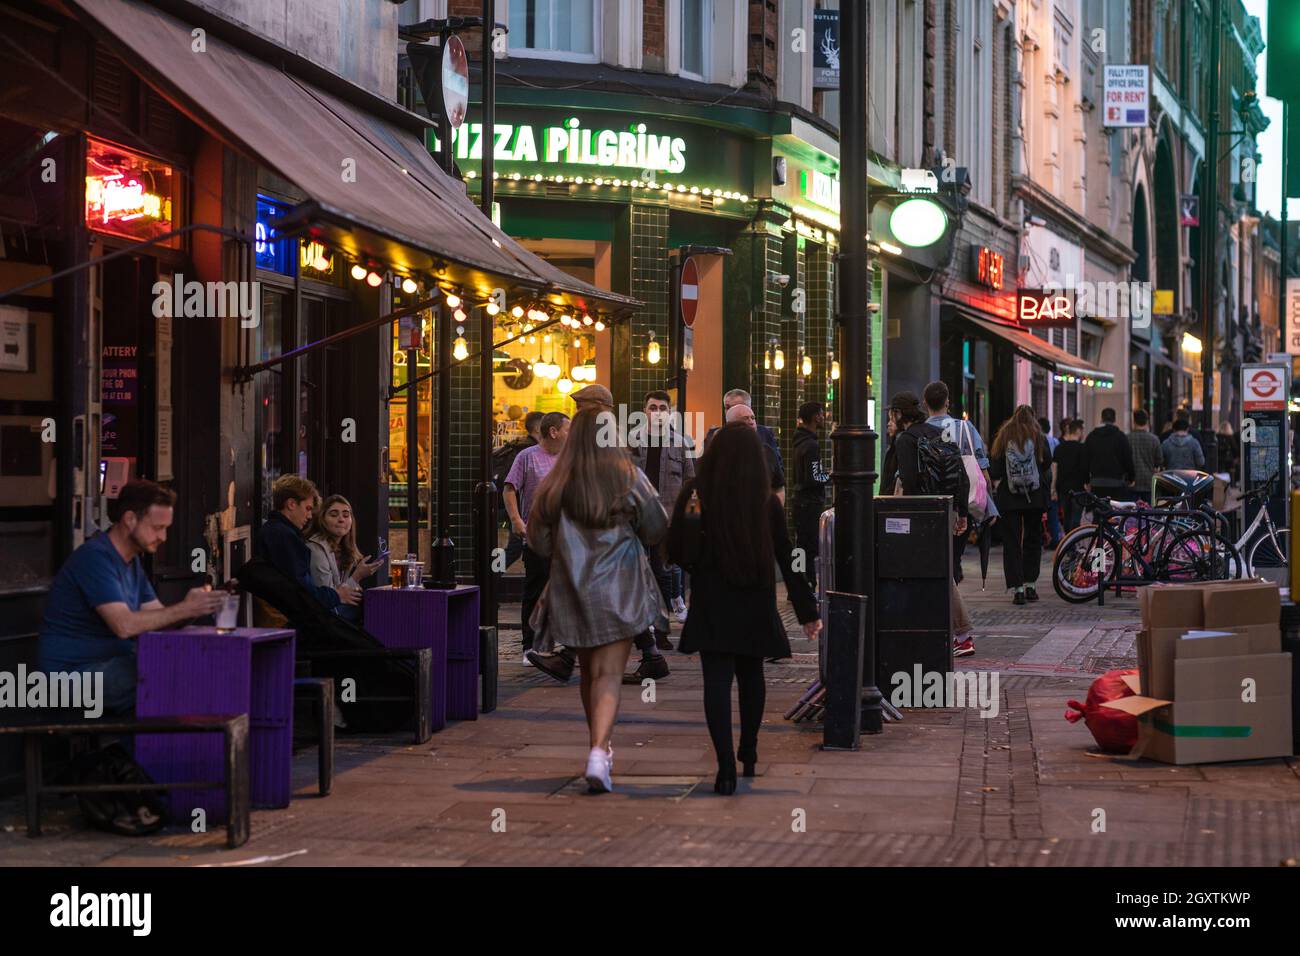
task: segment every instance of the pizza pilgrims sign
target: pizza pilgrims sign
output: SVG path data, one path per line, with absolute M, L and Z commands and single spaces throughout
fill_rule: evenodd
M 1287 371 L 1284 366 L 1247 365 L 1242 367 L 1242 405 L 1243 411 L 1285 410 L 1288 406 Z

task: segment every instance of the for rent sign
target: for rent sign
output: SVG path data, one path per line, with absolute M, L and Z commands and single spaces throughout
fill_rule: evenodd
M 1149 67 L 1140 65 L 1106 65 L 1104 72 L 1103 126 L 1108 127 L 1145 127 L 1149 124 L 1150 104 Z

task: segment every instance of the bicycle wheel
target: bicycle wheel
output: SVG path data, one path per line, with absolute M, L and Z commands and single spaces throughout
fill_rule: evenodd
M 1158 574 L 1158 580 L 1174 582 L 1195 582 L 1227 579 L 1241 576 L 1242 562 L 1234 545 L 1218 531 L 1212 536 L 1206 531 L 1184 532 L 1175 538 L 1164 555 Z
M 1116 565 L 1116 547 L 1111 538 L 1101 533 L 1096 526 L 1083 526 L 1068 533 L 1057 548 L 1053 564 L 1053 585 L 1058 596 L 1070 603 L 1083 603 L 1097 599 L 1101 581 L 1114 573 Z
M 1272 536 L 1266 533 L 1257 535 L 1248 548 L 1245 571 L 1247 575 L 1255 575 L 1259 569 L 1287 568 L 1290 547 L 1289 538 L 1289 529 L 1276 529 L 1277 544 L 1275 544 Z

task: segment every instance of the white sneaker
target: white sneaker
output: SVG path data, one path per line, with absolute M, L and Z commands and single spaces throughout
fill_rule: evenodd
M 607 750 L 597 747 L 590 750 L 585 776 L 590 792 L 598 793 L 612 791 L 611 775 L 613 754 L 611 749 Z
M 680 623 L 684 623 L 688 615 L 688 609 L 683 598 L 679 597 L 673 600 L 672 608 L 675 619 Z
M 529 651 L 524 651 L 520 662 L 523 666 L 527 666 L 531 667 L 535 666 L 532 662 L 528 657 Z

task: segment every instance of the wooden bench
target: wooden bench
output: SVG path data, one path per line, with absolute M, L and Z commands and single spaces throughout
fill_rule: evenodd
M 427 742 L 432 737 L 432 650 L 428 648 L 390 648 L 327 650 L 315 650 L 298 647 L 297 656 L 300 661 L 334 661 L 350 659 L 395 658 L 414 659 L 416 670 L 416 687 L 414 696 L 366 696 L 366 702 L 412 702 L 414 711 L 412 722 L 415 744 Z
M 318 750 L 318 788 L 321 797 L 331 793 L 334 761 L 335 715 L 334 684 L 333 678 L 304 676 L 294 678 L 294 692 L 311 699 L 315 718 L 319 727 Z
M 21 735 L 24 741 L 27 832 L 29 837 L 40 836 L 41 798 L 47 794 L 62 794 L 224 789 L 227 809 L 227 846 L 235 849 L 249 839 L 250 779 L 248 752 L 249 720 L 247 714 L 199 717 L 156 717 L 115 720 L 73 721 L 62 723 L 37 723 L 0 726 L 0 734 Z M 102 784 L 48 785 L 43 782 L 42 742 L 45 738 L 60 737 L 187 733 L 197 732 L 222 733 L 224 738 L 224 780 L 141 784 Z

